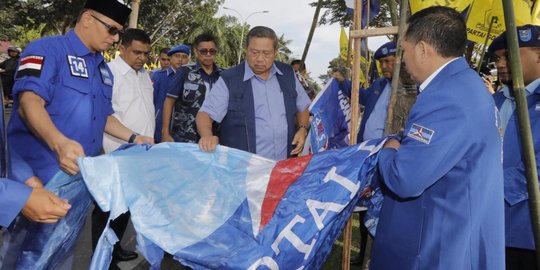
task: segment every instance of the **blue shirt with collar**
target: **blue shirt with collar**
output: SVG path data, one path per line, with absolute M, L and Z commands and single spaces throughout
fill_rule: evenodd
M 516 107 L 515 99 L 511 93 L 509 87 L 505 87 L 500 91 L 499 91 L 497 95 L 503 95 L 505 99 L 501 107 L 499 108 L 501 120 L 501 125 L 503 133 L 504 134 L 510 118 L 514 112 Z M 540 84 L 540 77 L 525 87 L 526 93 L 525 91 L 526 96 L 531 95 Z
M 256 139 L 256 147 L 258 155 L 275 160 L 284 160 L 287 156 L 287 124 L 285 108 L 283 100 L 283 93 L 279 84 L 276 74 L 283 74 L 274 63 L 272 66 L 269 77 L 265 80 L 252 71 L 247 62 L 244 62 L 245 68 L 243 80 L 251 82 L 254 101 Z M 207 96 L 200 110 L 207 113 L 214 121 L 221 122 L 225 116 L 227 112 L 229 101 L 229 91 L 224 80 L 220 78 Z M 301 112 L 305 110 L 311 102 L 297 78 L 295 80 L 295 90 L 298 96 L 296 102 L 296 108 L 297 112 Z
M 21 183 L 8 179 L 0 178 L 0 226 L 8 227 L 19 213 L 26 203 L 32 191 L 30 187 Z M 6 152 L 6 143 L 4 117 L 0 117 L 0 140 L 1 142 L 0 153 L 2 160 L 0 163 L 1 176 L 4 177 L 7 170 L 6 162 L 5 161 L 7 157 Z M 23 162 L 15 164 L 19 170 L 28 170 L 28 169 Z M 4 107 L 0 105 L 0 115 L 4 115 Z
M 388 82 L 383 89 L 382 92 L 376 102 L 375 106 L 370 114 L 365 116 L 367 118 L 363 134 L 363 140 L 378 139 L 384 137 L 384 130 L 386 122 L 389 102 L 390 97 L 391 93 L 391 83 Z
M 30 43 L 23 53 L 19 67 L 15 77 L 16 81 L 12 92 L 15 97 L 14 112 L 19 109 L 18 95 L 26 91 L 30 91 L 41 97 L 45 102 L 45 109 L 57 129 L 65 136 L 81 144 L 86 156 L 94 156 L 100 154 L 102 149 L 102 140 L 107 117 L 114 113 L 111 102 L 113 77 L 111 72 L 100 53 L 91 53 L 72 29 L 64 36 L 46 37 Z M 30 169 L 22 172 L 12 165 L 10 169 L 11 177 L 22 182 L 32 176 L 38 176 L 45 185 L 59 169 L 56 154 L 39 138 L 35 136 L 18 114 L 13 113 L 8 126 L 9 156 L 10 162 L 17 157 L 27 163 Z
M 525 166 L 522 159 L 521 150 L 521 139 L 519 135 L 519 126 L 514 97 L 510 95 L 509 89 L 506 88 L 501 91 L 497 92 L 493 96 L 497 105 L 500 109 L 501 120 L 506 122 L 503 134 L 503 157 L 505 208 L 505 244 L 509 247 L 534 250 L 535 246 L 528 202 L 528 196 L 527 183 L 525 173 Z M 526 97 L 532 136 L 535 152 L 537 170 L 540 170 L 540 79 L 538 79 L 526 86 Z
M 156 143 L 161 141 L 162 124 L 163 124 L 162 118 L 163 108 L 164 102 L 167 95 L 167 90 L 169 89 L 169 85 L 172 81 L 176 72 L 176 70 L 170 66 L 167 69 L 154 72 L 151 78 L 153 82 L 154 92 L 155 121 L 156 121 L 154 138 Z

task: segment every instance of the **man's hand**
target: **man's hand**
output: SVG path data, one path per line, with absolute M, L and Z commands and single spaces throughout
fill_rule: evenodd
M 77 162 L 77 158 L 85 156 L 84 150 L 82 146 L 77 142 L 73 140 L 66 138 L 63 142 L 53 149 L 57 156 L 58 161 L 61 169 L 65 172 L 70 175 L 74 175 L 79 172 L 79 168 Z
M 400 142 L 394 139 L 391 139 L 387 141 L 383 146 L 383 148 L 392 148 L 396 149 L 396 150 L 400 148 Z
M 156 143 L 155 142 L 153 138 L 151 137 L 146 136 L 142 135 L 137 135 L 134 140 L 133 142 L 136 144 L 144 144 L 144 143 L 152 145 Z
M 307 134 L 307 129 L 305 128 L 299 128 L 294 137 L 292 143 L 295 147 L 291 152 L 290 154 L 293 155 L 299 154 L 303 149 L 305 142 Z
M 43 186 L 43 184 L 41 180 L 36 176 L 32 176 L 24 182 L 25 184 L 26 185 L 33 188 L 42 188 Z
M 165 142 L 174 142 L 174 138 L 167 132 L 168 133 L 163 132 L 162 135 L 162 140 L 160 141 Z
M 22 214 L 32 221 L 40 222 L 45 223 L 54 223 L 66 215 L 71 206 L 66 200 L 62 200 L 53 193 L 43 188 L 34 188 L 28 200 L 22 210 Z
M 202 151 L 207 152 L 214 152 L 216 148 L 216 146 L 219 142 L 219 138 L 216 136 L 212 136 L 204 136 L 200 138 L 199 142 L 199 146 Z

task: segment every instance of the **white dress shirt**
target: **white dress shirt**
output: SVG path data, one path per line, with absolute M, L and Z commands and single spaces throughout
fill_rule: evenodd
M 111 61 L 108 65 L 112 72 L 114 77 L 113 86 L 112 105 L 115 112 L 113 115 L 124 125 L 128 128 L 142 135 L 153 137 L 155 128 L 153 97 L 153 85 L 150 77 L 147 71 L 143 68 L 137 71 L 128 65 L 120 56 Z M 116 138 L 104 133 L 103 146 L 106 154 L 116 149 L 121 145 L 128 142 Z

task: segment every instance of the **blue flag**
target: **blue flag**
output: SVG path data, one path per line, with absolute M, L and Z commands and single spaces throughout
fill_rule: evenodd
M 357 202 L 362 176 L 370 175 L 376 164 L 376 152 L 381 143 L 372 142 L 331 151 L 277 162 L 242 151 L 221 146 L 213 153 L 202 153 L 195 144 L 163 143 L 147 149 L 140 146 L 98 157 L 81 159 L 79 163 L 88 189 L 102 209 L 111 211 L 112 218 L 129 208 L 139 241 L 138 248 L 152 265 L 154 269 L 158 268 L 164 251 L 173 254 L 181 263 L 194 269 L 257 269 L 260 265 L 276 269 L 316 269 L 321 267 Z
M 25 221 L 23 216 L 10 228 L 6 253 L 0 254 L 4 269 L 55 269 L 72 251 L 91 203 L 91 195 L 102 210 L 111 212 L 111 220 L 129 209 L 137 235 L 137 247 L 154 269 L 158 270 L 165 251 L 171 254 L 181 263 L 194 269 L 257 269 L 261 266 L 273 269 L 317 269 L 322 266 L 358 200 L 360 193 L 365 193 L 363 182 L 369 183 L 376 173 L 377 153 L 385 140 L 374 140 L 357 145 L 277 162 L 247 152 L 220 146 L 212 153 L 201 152 L 196 144 L 162 143 L 154 146 L 132 145 L 106 155 L 78 159 L 82 175 L 71 177 L 61 173 L 46 185 L 61 196 L 69 199 L 73 206 L 65 218 L 54 224 L 39 224 Z M 90 269 L 106 269 L 111 259 L 112 247 L 117 240 L 112 230 L 106 228 L 97 246 Z
M 308 109 L 313 116 L 311 123 L 310 138 L 312 150 L 313 153 L 318 153 L 329 149 L 333 149 L 348 146 L 349 142 L 350 110 L 350 105 L 348 100 L 341 89 L 336 79 L 332 78 L 321 92 L 320 91 Z
M 362 0 L 362 17 L 361 28 L 366 28 L 367 25 L 379 14 L 380 10 L 380 4 L 379 0 L 367 0 Z M 354 4 L 355 0 L 345 0 L 345 3 L 347 7 L 347 10 L 349 14 L 353 14 L 354 12 Z M 368 7 L 368 1 L 369 1 L 369 10 Z M 369 20 L 368 17 L 368 10 L 369 12 Z

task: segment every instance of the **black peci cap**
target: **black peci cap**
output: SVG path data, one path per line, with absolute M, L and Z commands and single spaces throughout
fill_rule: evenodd
M 116 0 L 87 0 L 86 4 L 85 4 L 84 8 L 94 10 L 115 21 L 119 24 L 123 26 L 125 23 L 131 12 L 130 8 L 121 3 Z

